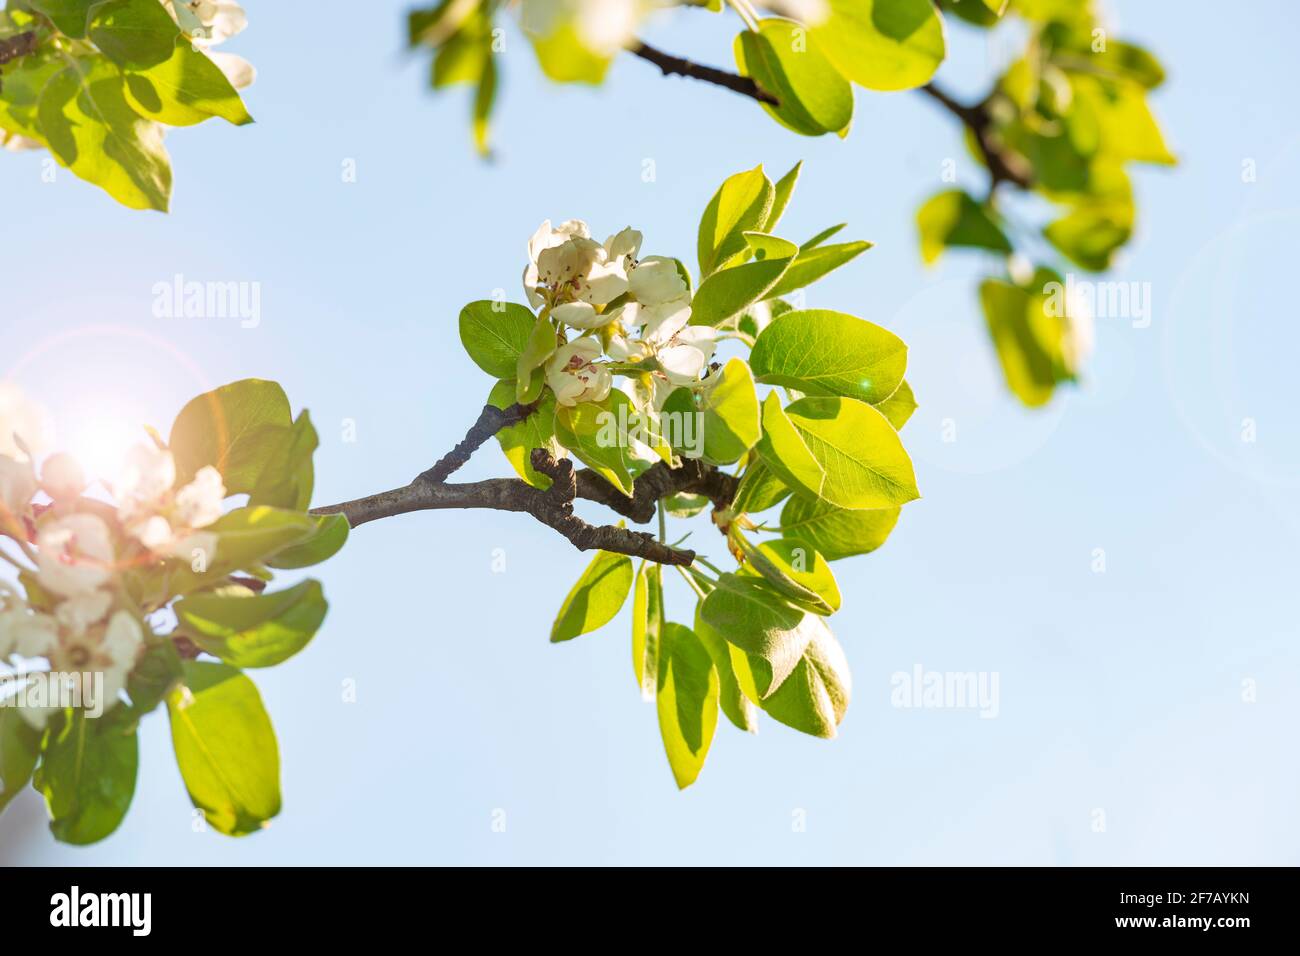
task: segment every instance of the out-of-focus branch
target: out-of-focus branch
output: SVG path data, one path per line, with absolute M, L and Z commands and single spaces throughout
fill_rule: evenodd
M 1023 157 L 997 142 L 992 130 L 992 121 L 986 101 L 972 107 L 958 102 L 942 89 L 932 83 L 919 88 L 920 92 L 926 95 L 956 117 L 971 131 L 992 177 L 991 190 L 1002 182 L 1009 182 L 1026 189 L 1031 188 L 1033 184 L 1032 170 Z

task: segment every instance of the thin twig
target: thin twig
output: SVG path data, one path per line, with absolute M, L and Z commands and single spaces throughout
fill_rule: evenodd
M 661 51 L 641 41 L 636 41 L 627 48 L 635 55 L 659 67 L 665 76 L 678 75 L 717 85 L 774 107 L 781 105 L 779 99 L 773 94 L 764 89 L 751 78 L 701 64 Z
M 1009 182 L 1023 189 L 1031 188 L 1033 184 L 1032 171 L 1027 162 L 1018 154 L 996 142 L 992 129 L 992 120 L 986 101 L 974 106 L 959 103 L 945 91 L 933 84 L 928 84 L 919 88 L 920 92 L 928 96 L 960 120 L 973 134 L 992 178 L 990 192 L 1001 182 Z

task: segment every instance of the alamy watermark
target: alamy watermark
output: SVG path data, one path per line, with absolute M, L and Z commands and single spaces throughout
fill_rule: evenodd
M 1044 308 L 1045 314 L 1058 318 L 1066 316 L 1072 308 L 1082 310 L 1096 319 L 1126 319 L 1131 321 L 1133 328 L 1148 328 L 1152 320 L 1152 305 L 1151 282 L 1080 279 L 1072 273 L 1067 273 L 1064 283 L 1052 281 L 1045 284 L 1043 290 L 1047 298 Z
M 911 671 L 897 671 L 891 677 L 891 706 L 903 709 L 958 709 L 977 710 L 981 719 L 993 719 L 999 715 L 999 672 L 967 672 L 927 670 L 918 662 Z
M 16 707 L 43 710 L 74 708 L 83 711 L 87 718 L 99 718 L 105 710 L 104 689 L 104 676 L 102 672 L 68 672 L 44 671 L 15 674 L 0 674 L 0 707 Z
M 157 318 L 236 319 L 244 329 L 256 328 L 261 322 L 261 283 L 257 281 L 206 281 L 188 280 L 178 272 L 170 281 L 161 281 L 154 284 L 151 290 L 153 297 L 152 315 Z
M 598 429 L 595 442 L 602 448 L 620 447 L 625 448 L 639 443 L 652 448 L 666 444 L 679 451 L 687 458 L 698 458 L 703 455 L 704 443 L 703 412 L 663 410 L 656 418 L 621 403 L 616 411 L 602 411 L 597 416 Z

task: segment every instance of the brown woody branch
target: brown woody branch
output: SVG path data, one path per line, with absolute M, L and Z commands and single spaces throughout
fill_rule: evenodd
M 751 78 L 708 66 L 658 50 L 641 41 L 636 41 L 627 48 L 633 54 L 659 67 L 665 76 L 679 75 L 716 85 L 775 107 L 780 105 L 779 99 L 772 93 L 764 89 Z
M 579 551 L 598 549 L 642 558 L 656 563 L 688 566 L 696 559 L 693 550 L 672 548 L 646 533 L 615 526 L 590 524 L 573 514 L 573 502 L 579 498 L 595 501 L 640 524 L 653 519 L 659 499 L 679 493 L 705 494 L 719 507 L 727 507 L 735 493 L 736 479 L 698 461 L 688 460 L 676 470 L 658 462 L 635 481 L 633 497 L 624 495 L 593 471 L 575 470 L 570 459 L 556 459 L 544 449 L 534 449 L 531 454 L 533 468 L 552 479 L 551 487 L 543 491 L 519 479 L 494 479 L 465 483 L 448 483 L 445 479 L 465 463 L 474 451 L 503 427 L 522 421 L 536 406 L 515 405 L 503 410 L 487 405 L 461 442 L 437 463 L 404 487 L 313 510 L 313 514 L 344 514 L 353 528 L 373 520 L 419 511 L 476 508 L 527 513 L 565 536 Z
M 35 31 L 27 31 L 8 37 L 0 38 L 0 67 L 17 58 L 32 54 L 37 49 L 37 35 Z
M 1031 188 L 1033 184 L 1032 170 L 1026 160 L 1017 153 L 998 142 L 992 128 L 992 120 L 987 100 L 973 106 L 966 105 L 958 102 L 942 89 L 933 84 L 928 84 L 918 89 L 960 120 L 972 133 L 991 176 L 990 192 L 1001 182 L 1008 182 L 1025 189 Z

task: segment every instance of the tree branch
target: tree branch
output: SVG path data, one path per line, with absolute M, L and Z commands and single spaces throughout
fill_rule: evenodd
M 1033 184 L 1032 170 L 1024 159 L 1014 152 L 997 143 L 993 134 L 991 118 L 986 101 L 974 106 L 968 106 L 958 102 L 942 89 L 931 83 L 919 88 L 919 92 L 928 96 L 960 120 L 973 134 L 985 163 L 992 177 L 990 192 L 1001 182 L 1009 182 L 1023 189 L 1030 189 Z
M 635 55 L 659 67 L 665 76 L 678 75 L 717 85 L 774 107 L 781 104 L 777 97 L 760 86 L 751 78 L 696 63 L 690 60 L 663 52 L 641 41 L 636 41 L 627 48 Z
M 445 482 L 453 473 L 463 466 L 480 446 L 503 428 L 523 421 L 537 408 L 537 401 L 529 404 L 514 404 L 505 409 L 499 409 L 491 405 L 485 405 L 476 421 L 467 432 L 466 437 L 429 469 L 417 478 L 436 483 Z
M 659 461 L 636 480 L 632 497 L 626 496 L 594 471 L 574 469 L 571 459 L 556 459 L 544 448 L 531 451 L 532 467 L 552 480 L 551 487 L 543 491 L 519 479 L 494 479 L 465 483 L 447 483 L 446 479 L 469 459 L 472 453 L 500 429 L 524 420 L 537 406 L 517 404 L 503 410 L 487 405 L 461 442 L 454 449 L 404 487 L 313 510 L 313 515 L 344 514 L 352 528 L 371 521 L 417 511 L 478 508 L 527 513 L 562 534 L 579 550 L 599 549 L 633 556 L 663 564 L 688 566 L 696 559 L 693 550 L 672 548 L 646 533 L 613 526 L 594 526 L 573 515 L 573 501 L 578 498 L 595 501 L 640 524 L 653 519 L 659 500 L 677 493 L 705 494 L 718 508 L 728 507 L 736 491 L 737 479 L 697 460 L 686 459 L 678 469 Z

